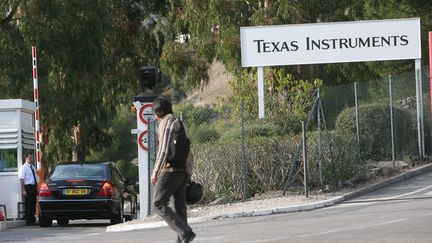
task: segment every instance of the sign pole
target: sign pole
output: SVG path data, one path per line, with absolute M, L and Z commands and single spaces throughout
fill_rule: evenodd
M 415 59 L 415 69 L 416 87 L 416 91 L 417 115 L 418 137 L 419 152 L 419 156 L 420 160 L 424 160 L 424 129 L 423 122 L 424 124 L 423 113 L 422 91 L 422 87 L 421 66 L 421 59 Z
M 431 137 L 432 135 L 432 31 L 430 31 L 429 34 L 429 67 L 430 91 L 429 96 L 430 94 L 430 124 L 429 128 Z M 432 142 L 430 142 L 430 150 L 432 153 Z
M 141 103 L 140 101 L 136 101 L 133 103 L 137 112 L 137 129 L 132 130 L 131 132 L 138 135 L 137 139 L 138 147 L 139 186 L 139 197 L 140 211 L 139 216 L 141 220 L 149 216 L 151 211 L 151 204 L 150 206 L 151 198 L 151 190 L 149 181 L 150 175 L 149 142 L 149 115 L 153 114 L 152 103 Z
M 258 83 L 258 92 L 259 118 L 264 118 L 264 113 L 265 115 L 264 108 L 264 74 L 263 67 L 261 66 L 259 67 L 257 67 Z

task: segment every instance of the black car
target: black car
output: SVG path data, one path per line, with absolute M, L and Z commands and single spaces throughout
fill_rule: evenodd
M 39 219 L 39 223 L 41 227 L 50 227 L 55 219 L 59 225 L 67 225 L 69 220 L 80 219 L 110 219 L 111 224 L 122 223 L 124 218 L 126 221 L 135 219 L 137 215 L 137 194 L 133 188 L 134 181 L 130 180 L 125 180 L 117 165 L 113 162 L 69 162 L 56 165 L 49 175 L 45 183 L 41 184 L 38 200 L 40 210 Z

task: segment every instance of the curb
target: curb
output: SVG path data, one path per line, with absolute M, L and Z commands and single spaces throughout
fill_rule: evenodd
M 289 213 L 303 211 L 307 211 L 330 206 L 337 204 L 341 202 L 376 190 L 401 181 L 421 174 L 432 170 L 432 164 L 428 164 L 417 168 L 415 168 L 401 174 L 388 179 L 354 191 L 349 193 L 326 200 L 320 202 L 302 205 L 298 205 L 268 209 L 264 209 L 217 216 L 215 217 L 205 217 L 189 218 L 187 222 L 192 223 L 204 222 L 217 219 L 230 218 L 246 217 L 261 216 L 284 213 Z M 105 232 L 118 232 L 142 229 L 159 228 L 168 226 L 163 220 L 158 222 L 136 224 L 123 224 L 108 226 Z
M 26 226 L 24 225 L 26 224 L 24 220 L 19 220 L 17 221 L 0 221 L 0 231 L 5 230 L 11 228 Z

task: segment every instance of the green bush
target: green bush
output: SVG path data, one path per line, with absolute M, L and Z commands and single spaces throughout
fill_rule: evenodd
M 359 107 L 360 145 L 360 158 L 363 160 L 387 160 L 391 158 L 391 148 L 390 113 L 388 105 L 380 104 L 367 104 Z M 394 117 L 395 145 L 395 149 L 400 156 L 407 153 L 412 153 L 416 143 L 413 129 L 414 127 L 412 114 L 409 110 L 395 107 L 393 111 Z M 356 135 L 356 125 L 355 108 L 347 108 L 340 113 L 336 121 L 336 131 L 342 136 L 351 141 L 355 141 Z
M 246 137 L 245 148 L 248 175 L 247 179 L 248 183 L 249 196 L 259 193 L 275 190 L 282 190 L 284 186 L 284 181 L 288 171 L 294 161 L 298 161 L 293 183 L 298 186 L 302 186 L 303 176 L 301 170 L 302 157 L 301 142 L 301 134 L 295 135 L 273 136 L 265 137 L 261 136 L 251 137 Z M 202 183 L 205 187 L 203 203 L 209 202 L 219 197 L 224 196 L 233 199 L 239 199 L 243 197 L 243 171 L 242 140 L 233 138 L 225 140 L 220 140 L 214 143 L 196 144 L 192 147 L 195 159 L 194 178 Z M 321 186 L 319 166 L 319 161 L 322 160 L 322 172 L 324 185 L 337 185 L 341 182 L 351 181 L 360 175 L 361 164 L 357 164 L 354 141 L 335 132 L 321 132 L 321 158 L 318 157 L 317 131 L 307 133 L 307 140 L 309 171 L 309 188 L 317 188 Z
M 239 199 L 243 197 L 243 167 L 242 146 L 241 139 L 226 141 L 222 143 L 211 143 L 201 144 L 192 148 L 194 153 L 195 163 L 193 178 L 204 184 L 204 196 L 203 203 L 211 201 L 219 197 L 224 196 L 233 199 Z M 281 190 L 284 177 L 289 165 L 295 143 L 293 139 L 267 138 L 260 137 L 252 139 L 246 141 L 246 160 L 248 167 L 248 185 L 249 195 L 253 196 L 254 194 L 272 190 Z
M 241 154 L 241 143 L 235 142 L 231 143 L 215 143 L 195 144 L 191 147 L 194 155 L 194 160 L 193 179 L 203 184 L 204 188 L 204 194 L 202 203 L 207 203 L 221 196 L 227 196 L 231 198 L 241 198 L 242 187 Z
M 208 107 L 195 107 L 191 104 L 183 104 L 181 105 L 175 106 L 175 115 L 179 117 L 181 112 L 182 119 L 184 123 L 185 123 L 187 127 L 198 126 L 203 124 L 207 124 L 213 120 L 217 117 L 217 113 L 215 111 Z
M 269 137 L 282 136 L 289 134 L 296 134 L 301 132 L 301 118 L 299 117 L 292 116 L 285 118 L 269 118 L 252 120 L 245 122 L 245 138 L 265 137 Z M 241 138 L 242 134 L 241 123 L 240 119 L 237 124 L 228 128 L 225 128 L 221 134 L 221 140 L 226 140 L 237 139 Z
M 289 115 L 284 116 L 284 117 L 280 116 L 273 118 L 272 119 L 274 123 L 278 126 L 280 130 L 279 134 L 281 135 L 294 134 L 298 134 L 302 132 L 302 130 L 301 121 L 305 121 L 307 118 L 303 116 Z
M 237 125 L 235 126 L 227 127 L 226 129 L 221 132 L 220 139 L 222 141 L 232 140 L 236 140 L 241 139 L 242 135 L 242 132 L 241 125 Z
M 336 186 L 340 182 L 344 182 L 355 178 L 360 175 L 359 166 L 361 166 L 356 159 L 355 154 L 355 149 L 356 149 L 354 141 L 333 131 L 329 132 L 322 131 L 321 136 L 321 149 L 322 157 L 323 183 Z M 313 132 L 308 135 L 308 140 L 312 145 L 308 145 L 308 151 L 310 163 L 316 166 L 309 166 L 310 170 L 310 176 L 311 186 L 319 186 L 320 181 L 319 174 L 318 146 L 316 142 L 317 132 Z
M 189 130 L 190 137 L 193 144 L 197 144 L 204 143 L 213 142 L 219 139 L 220 135 L 216 128 L 212 126 L 208 125 L 201 125 L 197 127 L 190 127 Z
M 254 120 L 253 122 L 249 123 L 245 126 L 245 136 L 249 138 L 260 137 L 271 137 L 275 136 L 280 135 L 281 130 L 280 127 L 273 123 L 269 121 L 263 120 Z
M 283 182 L 287 172 L 293 160 L 297 146 L 300 140 L 300 136 L 274 136 L 272 137 L 258 137 L 246 140 L 246 156 L 249 167 L 249 184 L 252 195 L 255 193 L 260 193 L 273 190 L 283 190 Z
M 253 122 L 245 124 L 244 127 L 244 134 L 246 138 L 265 137 L 270 137 L 279 135 L 281 131 L 280 127 L 273 123 L 256 120 L 253 120 Z M 234 126 L 229 127 L 224 130 L 221 135 L 221 140 L 225 140 L 240 139 L 242 136 L 242 130 L 240 122 Z

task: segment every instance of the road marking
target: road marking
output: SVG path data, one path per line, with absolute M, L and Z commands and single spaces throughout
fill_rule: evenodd
M 359 202 L 366 203 L 364 202 L 382 201 L 394 199 L 400 198 L 418 193 L 423 191 L 430 190 L 428 189 L 432 188 L 432 185 L 429 186 L 425 187 L 424 187 L 414 191 L 398 195 L 390 197 L 376 198 L 372 198 L 356 200 L 347 201 L 346 203 L 352 203 Z M 428 195 L 430 193 L 429 191 Z
M 344 228 L 333 230 L 328 231 L 309 234 L 299 235 L 295 235 L 282 237 L 265 239 L 252 241 L 245 241 L 241 243 L 244 243 L 248 242 L 251 243 L 269 242 L 287 240 L 301 237 L 301 238 L 321 235 L 334 233 L 361 229 L 372 227 L 396 223 L 408 220 L 409 219 L 398 219 L 394 220 L 383 222 L 372 224 L 354 227 L 348 228 Z
M 346 228 L 337 229 L 328 231 L 310 234 L 301 235 L 298 237 L 305 237 L 321 235 L 339 232 L 355 230 L 362 229 L 366 228 L 379 226 L 384 225 L 396 223 L 408 220 L 407 218 L 403 219 L 399 219 L 383 222 L 372 224 L 365 225 L 361 226 Z
M 223 236 L 211 237 L 204 237 L 198 236 L 194 239 L 197 240 L 201 241 L 199 242 L 204 241 L 209 241 L 213 242 L 217 241 L 216 242 L 221 240 L 225 238 Z
M 404 187 L 394 187 L 388 188 L 392 190 L 407 189 L 421 188 L 424 186 L 408 186 Z
M 425 187 L 411 192 L 403 194 L 398 195 L 391 197 L 384 198 L 385 200 L 397 198 L 406 196 L 418 193 L 429 189 L 432 188 L 432 185 Z
M 335 205 L 331 207 L 323 208 L 320 210 L 332 210 L 333 208 L 346 207 L 356 207 L 360 205 L 363 206 L 368 205 L 372 205 L 378 203 L 374 201 L 368 202 L 370 201 L 364 201 L 360 200 L 362 201 L 349 201 L 343 202 L 340 204 Z
M 193 240 L 201 242 L 203 241 L 207 241 L 214 242 L 220 241 L 225 238 L 223 236 L 209 237 L 204 237 L 198 236 Z M 168 241 L 157 241 L 160 243 L 171 243 L 174 241 L 170 240 Z

